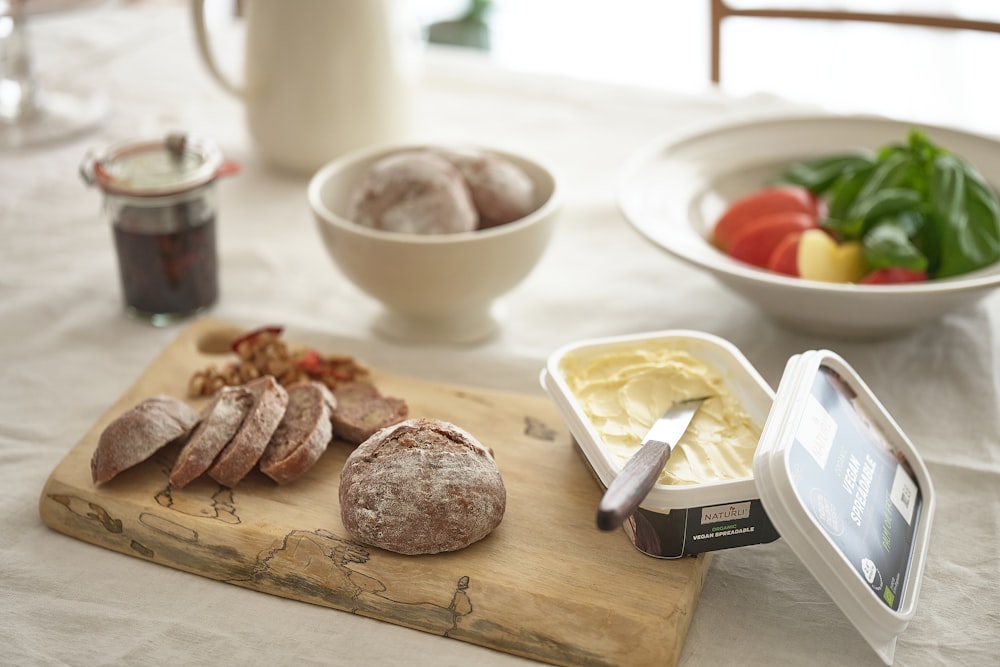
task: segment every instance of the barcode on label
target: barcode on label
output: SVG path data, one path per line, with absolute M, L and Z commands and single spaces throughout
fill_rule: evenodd
M 913 513 L 918 489 L 916 484 L 910 477 L 902 465 L 897 464 L 895 474 L 890 492 L 890 498 L 893 504 L 900 513 L 909 526 L 912 521 Z

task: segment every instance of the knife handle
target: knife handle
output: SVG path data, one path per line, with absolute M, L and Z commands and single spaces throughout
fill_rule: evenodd
M 629 459 L 619 474 L 612 482 L 604 494 L 597 511 L 597 526 L 602 530 L 609 531 L 620 527 L 625 519 L 636 511 L 656 482 L 671 453 L 671 448 L 668 443 L 654 440 L 648 442 L 640 448 L 638 452 Z

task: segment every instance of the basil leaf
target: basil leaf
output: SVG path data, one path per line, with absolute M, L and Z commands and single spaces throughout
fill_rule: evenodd
M 968 170 L 961 159 L 951 155 L 936 158 L 931 190 L 937 226 L 940 230 L 941 262 L 934 277 L 941 278 L 964 274 L 996 262 L 1000 257 L 1000 224 L 998 220 L 998 205 L 995 197 L 976 177 L 968 178 Z
M 936 276 L 941 263 L 941 250 L 940 229 L 935 217 L 930 214 L 922 214 L 912 211 L 896 216 L 895 223 L 901 226 L 908 225 L 907 229 L 908 235 L 914 245 L 927 257 L 928 264 L 926 269 L 929 277 Z
M 876 163 L 872 163 L 851 173 L 837 183 L 831 191 L 831 198 L 829 202 L 829 216 L 834 219 L 847 220 L 851 219 L 850 210 L 859 193 L 876 167 Z M 849 240 L 856 237 L 848 237 Z
M 847 217 L 864 217 L 862 211 L 870 209 L 874 204 L 868 201 L 872 198 L 878 196 L 883 190 L 896 187 L 905 182 L 913 164 L 910 154 L 906 150 L 901 150 L 888 153 L 884 158 L 880 160 L 861 185 L 847 212 Z
M 919 210 L 923 200 L 920 193 L 906 188 L 898 187 L 881 189 L 863 200 L 859 198 L 852 207 L 853 216 L 864 221 L 864 231 L 874 226 L 880 219 L 909 211 Z
M 861 238 L 864 228 L 864 222 L 861 218 L 849 219 L 840 219 L 828 217 L 819 222 L 821 227 L 834 233 L 834 236 L 839 239 L 856 240 Z
M 858 170 L 872 165 L 873 161 L 870 156 L 847 154 L 845 155 L 835 155 L 804 162 L 795 163 L 785 172 L 778 177 L 777 182 L 799 185 L 818 195 L 824 194 L 834 186 L 837 181 Z
M 981 183 L 967 179 L 966 183 L 967 195 L 967 207 L 969 218 L 969 227 L 978 249 L 978 263 L 980 267 L 988 265 L 1000 259 L 1000 206 L 994 193 Z
M 862 240 L 862 254 L 865 262 L 872 269 L 895 267 L 900 267 L 923 272 L 928 266 L 928 259 L 911 241 L 907 229 L 908 223 L 897 224 L 893 221 L 884 221 L 871 229 Z
M 943 155 L 934 160 L 930 189 L 930 200 L 935 212 L 947 220 L 955 220 L 965 215 L 966 202 L 965 191 L 965 172 L 955 157 L 950 155 Z
M 938 156 L 947 154 L 947 151 L 933 143 L 923 132 L 912 128 L 908 134 L 908 149 L 911 155 L 917 160 L 925 164 L 931 164 Z

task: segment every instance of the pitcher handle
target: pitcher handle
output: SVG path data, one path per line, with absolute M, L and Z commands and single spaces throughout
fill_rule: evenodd
M 204 10 L 205 0 L 192 0 L 191 8 L 195 34 L 199 53 L 203 62 L 211 75 L 223 89 L 240 98 L 244 97 L 244 92 L 242 88 L 232 82 L 226 77 L 218 66 L 214 58 L 209 40 L 208 32 L 204 18 Z

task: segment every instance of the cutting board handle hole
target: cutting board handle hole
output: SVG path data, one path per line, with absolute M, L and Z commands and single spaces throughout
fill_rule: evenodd
M 227 355 L 231 354 L 231 342 L 244 332 L 236 327 L 227 327 L 222 329 L 213 329 L 206 332 L 196 339 L 195 345 L 199 353 L 210 355 Z

